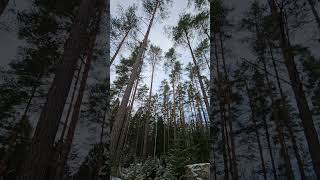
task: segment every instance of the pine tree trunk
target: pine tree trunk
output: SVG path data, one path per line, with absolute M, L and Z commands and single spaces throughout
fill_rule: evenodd
M 76 77 L 73 90 L 72 89 L 72 94 L 66 117 L 63 125 L 63 129 L 60 135 L 60 139 L 58 141 L 56 147 L 55 145 L 55 149 L 52 154 L 52 162 L 49 166 L 49 170 L 48 171 L 47 176 L 49 175 L 51 180 L 55 180 L 55 176 L 53 174 L 51 177 L 51 173 L 55 174 L 56 168 L 57 168 L 59 164 L 59 158 L 61 154 L 63 143 L 64 136 L 68 126 L 69 118 L 70 115 L 73 108 L 73 104 L 75 95 L 77 91 L 77 88 L 82 67 L 83 64 L 81 60 L 80 61 L 80 66 L 78 71 Z
M 62 143 L 63 141 L 63 139 L 65 135 L 65 133 L 67 129 L 69 121 L 69 118 L 71 114 L 71 112 L 73 108 L 73 104 L 75 96 L 77 91 L 77 87 L 80 79 L 80 74 L 82 69 L 83 63 L 84 62 L 80 61 L 80 66 L 76 76 L 75 82 L 72 92 L 72 94 L 70 102 L 67 113 L 64 123 L 63 129 L 61 133 L 59 141 Z
M 290 138 L 292 142 L 295 155 L 297 160 L 300 173 L 301 180 L 306 180 L 306 176 L 304 170 L 302 159 L 299 153 L 299 149 L 298 149 L 295 137 L 292 129 L 290 125 L 289 125 L 292 120 L 290 116 L 290 115 L 289 111 L 285 111 L 287 112 L 287 117 L 285 120 L 285 125 L 287 128 L 288 129 Z M 287 106 L 285 100 L 285 98 L 281 84 L 280 79 L 279 73 L 277 68 L 275 60 L 273 55 L 273 51 L 271 47 L 270 48 L 270 53 L 274 70 L 278 87 L 279 90 L 282 103 L 282 107 L 287 110 Z M 290 170 L 291 172 L 293 171 L 291 170 Z
M 125 35 L 118 46 L 116 51 L 112 58 L 111 59 L 110 65 L 112 65 L 115 59 L 120 51 L 121 48 L 124 42 L 129 34 L 131 29 L 129 30 L 125 33 Z
M 193 62 L 196 69 L 197 77 L 198 75 L 199 82 L 201 89 L 204 101 L 206 106 L 207 111 L 208 113 L 209 108 L 209 104 L 207 95 L 203 81 L 200 71 L 200 69 L 195 57 L 193 50 L 191 46 L 191 43 L 189 39 L 189 36 L 186 30 L 185 31 L 185 35 L 187 40 L 187 44 L 189 48 L 190 52 L 191 53 Z
M 274 103 L 272 95 L 272 92 L 271 82 L 269 78 L 268 73 L 266 61 L 265 56 L 265 43 L 263 34 L 260 38 L 261 33 L 258 26 L 258 22 L 255 22 L 256 26 L 257 45 L 258 48 L 259 46 L 258 53 L 259 59 L 262 61 L 263 65 L 263 69 L 265 74 L 265 78 L 268 86 L 268 90 L 270 90 L 271 92 L 270 96 L 272 105 Z M 263 115 L 263 123 L 265 130 L 265 132 L 268 148 L 271 161 L 273 175 L 275 180 L 278 180 L 279 178 L 277 174 L 276 166 L 275 164 L 272 147 L 271 144 L 270 136 L 268 124 L 266 115 Z
M 278 117 L 280 116 L 275 116 L 276 125 L 276 129 L 278 134 L 280 144 L 283 158 L 284 158 L 285 164 L 285 170 L 287 175 L 285 176 L 294 178 L 293 177 L 292 164 L 291 166 L 290 158 L 288 153 L 288 149 L 284 138 L 283 128 L 283 124 L 281 118 Z M 264 64 L 264 70 L 268 87 L 269 90 L 272 91 L 272 87 L 271 82 L 269 78 L 265 63 Z M 275 103 L 275 102 L 273 97 L 271 93 L 269 96 L 270 96 L 271 104 L 274 105 Z M 269 150 L 270 154 L 272 154 L 272 151 Z M 274 170 L 273 168 L 273 172 L 276 172 L 275 168 Z M 278 175 L 277 174 L 276 178 L 279 179 Z M 276 174 L 277 173 L 274 173 L 274 177 Z
M 256 112 L 252 98 L 250 94 L 250 93 L 247 82 L 245 82 L 246 90 L 248 95 L 249 101 L 251 112 L 251 118 L 253 122 L 254 126 L 254 130 L 257 137 L 257 141 L 259 150 L 260 157 L 262 170 L 263 175 L 265 180 L 267 180 L 267 174 L 265 164 L 263 153 L 261 142 L 260 140 L 259 129 L 257 125 L 256 117 L 255 112 Z
M 216 80 L 217 82 L 218 100 L 221 125 L 221 134 L 223 145 L 223 150 L 222 148 L 223 153 L 224 169 L 224 178 L 225 180 L 229 180 L 229 176 L 228 159 L 226 150 L 226 145 L 228 142 L 226 141 L 225 132 L 225 126 L 224 113 L 225 109 L 224 108 L 224 104 L 222 101 L 222 96 L 221 83 L 219 62 L 219 58 L 218 51 L 216 35 L 217 32 L 213 31 L 212 32 L 212 38 L 210 43 L 214 46 L 214 52 L 212 52 L 212 54 L 214 53 L 214 56 L 216 60 L 215 66 L 216 64 Z M 217 26 L 214 22 L 212 25 L 214 28 L 214 26 L 217 27 Z M 214 64 L 212 59 L 211 64 L 212 65 Z M 212 68 L 211 74 L 213 71 L 213 65 Z M 212 19 L 213 22 L 214 20 L 214 18 L 210 18 Z M 213 0 L 212 4 L 214 2 Z M 214 81 L 214 80 L 215 79 L 211 80 Z
M 229 127 L 229 133 L 231 144 L 231 149 L 232 157 L 231 159 L 233 168 L 232 169 L 233 173 L 233 177 L 231 177 L 235 180 L 238 180 L 239 178 L 238 171 L 238 167 L 236 158 L 235 147 L 235 143 L 233 135 L 233 126 L 231 118 L 231 101 L 232 87 L 231 87 L 229 78 L 227 70 L 225 57 L 223 40 L 222 39 L 222 34 L 220 31 L 219 36 L 221 51 L 223 66 L 225 76 L 226 86 L 226 99 L 227 109 L 228 115 L 227 120 Z
M 147 158 L 148 154 L 147 156 L 148 145 L 147 147 L 148 143 L 148 139 L 149 125 L 149 118 L 151 118 L 152 117 L 151 112 L 152 111 L 151 108 L 152 94 L 153 84 L 154 72 L 154 68 L 155 68 L 153 64 L 152 67 L 150 87 L 148 102 L 148 115 L 149 115 L 146 119 L 145 123 L 144 136 L 144 140 L 143 153 L 143 157 L 146 158 Z
M 173 111 L 171 115 L 172 121 L 174 126 L 173 129 L 174 127 L 174 131 L 173 134 L 174 135 L 173 139 L 175 143 L 176 141 L 177 126 L 176 119 L 176 99 L 175 84 L 175 79 L 173 79 L 172 83 L 173 95 L 172 93 L 173 97 L 173 107 L 172 111 Z
M 278 12 L 277 7 L 274 0 L 269 0 L 270 7 L 273 17 L 277 18 L 278 25 L 281 31 L 280 36 L 280 45 L 285 63 L 287 68 L 293 91 L 295 95 L 297 105 L 304 130 L 305 136 L 306 137 L 313 165 L 313 168 L 318 179 L 320 179 L 320 146 L 318 136 L 313 120 L 312 113 L 310 110 L 303 88 L 296 65 L 294 61 L 294 57 L 290 43 L 286 34 L 285 27 L 282 14 Z
M 211 180 L 217 180 L 217 173 L 215 151 L 214 144 L 215 146 L 215 138 L 214 136 L 216 129 L 214 125 L 214 104 L 216 104 L 214 100 L 214 94 L 213 94 L 215 86 L 214 85 L 214 78 L 215 80 L 214 73 L 214 32 L 213 30 L 214 18 L 210 18 L 210 37 L 209 35 L 210 43 L 210 67 L 209 65 L 210 73 L 210 84 L 209 88 L 210 95 L 209 93 L 210 99 L 210 106 L 208 111 L 209 113 L 210 133 L 209 139 L 210 143 L 210 171 L 209 176 Z M 210 0 L 210 17 L 214 17 L 214 10 L 213 12 L 214 2 Z
M 30 96 L 28 99 L 27 104 L 21 117 L 20 121 L 18 122 L 18 126 L 15 131 L 11 134 L 9 138 L 8 147 L 12 148 L 17 141 L 19 134 L 23 140 L 23 138 L 28 138 L 24 133 L 23 135 L 23 130 L 21 126 L 27 119 L 27 117 L 29 110 L 31 106 L 32 101 L 35 96 L 36 92 L 39 87 L 40 86 L 36 85 L 32 87 Z M 0 173 L 0 177 L 4 176 L 6 174 L 9 167 L 8 166 L 9 160 L 11 157 L 13 152 L 11 151 L 7 151 L 9 152 L 5 152 L 5 153 L 1 159 Z M 38 79 L 39 80 L 41 79 L 42 75 L 40 75 Z M 16 149 L 16 147 L 13 148 Z M 15 166 L 14 168 L 16 168 Z
M 107 34 L 106 39 L 106 60 L 107 64 L 106 69 L 106 78 L 107 90 L 106 88 L 107 95 L 106 97 L 105 116 L 102 123 L 101 132 L 100 143 L 102 148 L 99 160 L 100 160 L 98 168 L 99 168 L 99 171 L 97 175 L 101 180 L 110 180 L 111 178 L 111 170 L 110 165 L 111 167 L 110 154 L 110 137 L 111 123 L 110 119 L 111 115 L 110 106 L 110 68 L 111 64 L 110 57 L 110 33 L 111 25 L 110 6 L 110 1 L 108 0 L 104 3 L 105 9 L 104 13 L 105 18 L 103 18 L 107 25 L 106 26 L 105 33 Z M 105 131 L 106 133 L 103 132 Z
M 120 137 L 119 144 L 121 148 L 121 151 L 117 152 L 120 157 L 122 156 L 123 149 L 126 142 L 126 140 L 125 140 L 129 131 L 129 127 L 131 118 L 131 113 L 132 109 L 136 94 L 138 88 L 139 80 L 139 78 L 135 83 L 134 91 L 132 95 L 130 103 L 127 109 L 128 109 L 126 115 L 127 113 L 126 119 L 127 117 L 127 122 L 126 120 L 125 125 L 124 129 L 125 129 L 121 135 Z
M 158 134 L 157 125 L 157 121 L 155 121 L 155 135 L 154 146 L 154 150 L 153 154 L 154 160 L 156 159 L 156 155 L 157 143 L 157 132 Z
M 72 113 L 71 119 L 68 130 L 67 134 L 66 139 L 62 147 L 62 148 L 59 166 L 58 166 L 55 174 L 56 180 L 60 180 L 62 176 L 63 172 L 63 170 L 67 162 L 69 153 L 70 153 L 72 144 L 74 137 L 76 126 L 79 120 L 81 106 L 84 93 L 86 86 L 87 81 L 89 72 L 91 65 L 92 59 L 93 43 L 87 55 L 86 62 L 81 80 L 80 85 L 78 92 L 77 98 L 75 102 L 74 109 Z
M 135 80 L 138 78 L 141 71 L 141 67 L 143 63 L 143 56 L 147 43 L 151 28 L 153 24 L 154 20 L 160 1 L 158 0 L 155 8 L 154 9 L 148 28 L 143 40 L 142 44 L 138 53 L 136 62 L 134 63 L 132 73 L 131 75 L 123 97 L 118 111 L 115 118 L 111 134 L 111 154 L 115 154 L 118 149 L 120 135 L 123 130 L 124 118 L 125 112 L 129 99 L 133 86 Z M 113 155 L 113 160 L 111 160 L 115 163 L 118 161 L 119 157 L 114 157 Z
M 79 15 L 75 21 L 71 30 L 70 35 L 65 45 L 65 48 L 62 57 L 61 64 L 57 66 L 57 71 L 51 87 L 49 91 L 47 101 L 44 106 L 39 119 L 33 138 L 22 169 L 17 178 L 19 180 L 43 180 L 50 158 L 51 151 L 59 125 L 60 120 L 68 94 L 76 67 L 77 61 L 80 55 L 84 50 L 89 41 L 89 36 L 88 29 L 91 17 L 94 16 L 95 10 L 95 5 L 97 1 L 83 0 L 80 6 Z
M 0 18 L 2 14 L 7 6 L 7 5 L 9 1 L 10 0 L 0 0 Z

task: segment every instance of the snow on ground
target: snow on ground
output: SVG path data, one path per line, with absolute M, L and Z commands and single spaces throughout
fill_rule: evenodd
M 195 164 L 187 165 L 187 169 L 186 174 L 187 178 L 191 180 L 191 179 L 198 180 L 208 180 L 209 178 L 209 163 L 198 163 L 200 164 Z

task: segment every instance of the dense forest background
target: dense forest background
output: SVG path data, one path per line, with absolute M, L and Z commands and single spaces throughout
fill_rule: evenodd
M 0 5 L 0 155 L 0 179 L 9 180 L 48 180 L 127 179 L 275 179 L 320 179 L 320 146 L 319 142 L 320 124 L 320 32 L 319 1 L 313 0 L 190 0 L 186 1 L 170 0 L 112 1 L 98 0 L 73 0 L 66 2 L 62 0 L 1 0 Z

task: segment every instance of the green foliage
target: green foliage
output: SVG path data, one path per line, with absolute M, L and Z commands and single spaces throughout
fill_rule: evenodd
M 198 146 L 194 146 L 186 147 L 183 142 L 185 140 L 181 139 L 179 139 L 175 147 L 169 152 L 168 161 L 167 159 L 168 163 L 169 169 L 171 169 L 176 180 L 177 179 L 184 179 L 184 177 L 186 170 L 186 165 L 192 164 L 200 162 L 199 157 L 200 154 L 204 154 L 204 152 L 201 152 Z
M 124 170 L 123 175 L 123 179 L 126 180 L 171 180 L 175 179 L 170 169 L 169 170 L 163 162 L 165 161 L 163 158 L 162 163 L 160 160 L 156 159 L 157 160 L 152 159 L 148 159 L 142 164 L 133 164 L 128 168 Z

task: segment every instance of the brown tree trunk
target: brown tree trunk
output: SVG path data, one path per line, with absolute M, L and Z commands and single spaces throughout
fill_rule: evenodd
M 81 106 L 84 93 L 85 90 L 89 72 L 91 65 L 92 58 L 93 44 L 92 44 L 90 49 L 87 55 L 86 62 L 82 76 L 79 89 L 78 92 L 77 98 L 75 102 L 74 109 L 72 113 L 71 119 L 68 130 L 67 134 L 66 139 L 62 147 L 61 156 L 59 160 L 60 162 L 58 166 L 55 174 L 56 180 L 60 180 L 62 176 L 63 172 L 63 170 L 67 162 L 69 153 L 70 153 L 72 144 L 74 137 L 76 126 L 79 120 Z
M 200 69 L 195 57 L 192 47 L 191 48 L 191 43 L 189 39 L 189 35 L 185 29 L 185 35 L 187 40 L 187 44 L 189 48 L 190 52 L 191 53 L 193 62 L 196 69 L 197 77 L 198 75 L 199 82 L 201 89 L 204 101 L 206 106 L 207 112 L 209 111 L 209 104 L 207 95 L 203 81 L 200 71 Z
M 144 54 L 151 28 L 153 24 L 154 20 L 160 1 L 158 0 L 156 6 L 153 11 L 152 17 L 151 17 L 149 25 L 140 48 L 141 48 L 138 53 L 136 62 L 134 63 L 132 73 L 131 75 L 122 100 L 118 111 L 116 115 L 111 134 L 111 154 L 115 154 L 118 149 L 120 135 L 123 130 L 124 118 L 125 113 L 124 113 L 128 104 L 129 98 L 133 87 L 134 81 L 138 78 L 141 71 L 141 67 L 143 63 L 143 54 Z M 113 162 L 115 163 L 118 161 L 119 157 L 114 157 L 113 155 Z
M 175 79 L 173 79 L 172 83 L 173 95 L 172 93 L 173 99 L 172 103 L 173 107 L 171 117 L 172 118 L 172 122 L 174 126 L 173 129 L 174 127 L 174 133 L 173 131 L 174 138 L 173 136 L 174 143 L 176 140 L 176 133 L 177 129 L 176 116 L 176 99 L 175 84 Z
M 154 68 L 155 68 L 153 64 L 152 69 L 151 80 L 150 84 L 150 88 L 148 102 L 148 117 L 146 118 L 144 132 L 144 139 L 143 143 L 144 141 L 143 150 L 143 157 L 146 158 L 147 158 L 148 142 L 149 123 L 149 118 L 151 118 L 151 108 L 152 94 L 153 84 L 154 72 Z
M 140 79 L 136 80 L 133 94 L 132 94 L 130 103 L 127 109 L 128 109 L 127 112 L 127 117 L 126 115 L 127 120 L 125 124 L 125 131 L 122 133 L 119 141 L 120 141 L 119 143 L 122 148 L 122 150 L 119 152 L 117 152 L 121 158 L 123 150 L 125 144 L 126 142 L 126 138 L 129 131 L 129 127 L 131 118 L 131 113 L 132 109 L 136 94 L 138 88 L 139 80 Z
M 318 179 L 320 179 L 320 146 L 317 132 L 313 121 L 312 112 L 311 112 L 303 89 L 303 85 L 301 82 L 299 75 L 300 74 L 297 69 L 296 65 L 294 61 L 294 56 L 291 45 L 286 34 L 285 26 L 284 24 L 282 12 L 278 12 L 276 4 L 274 0 L 269 0 L 270 7 L 273 17 L 277 18 L 278 25 L 281 31 L 280 34 L 280 45 L 285 63 L 287 68 L 292 87 L 293 91 L 295 95 L 297 105 L 304 130 L 305 136 L 306 137 L 313 165 L 313 168 Z
M 51 87 L 49 91 L 47 101 L 44 106 L 39 119 L 33 138 L 22 169 L 17 178 L 19 180 L 41 180 L 44 178 L 47 167 L 50 160 L 50 156 L 52 148 L 59 125 L 60 120 L 68 94 L 76 67 L 76 64 L 79 57 L 84 51 L 86 46 L 89 42 L 89 35 L 88 28 L 90 24 L 91 17 L 95 15 L 95 5 L 98 0 L 83 0 L 79 9 L 79 15 L 75 21 L 71 30 L 69 38 L 66 42 L 60 66 L 59 64 Z
M 63 143 L 64 136 L 68 126 L 69 118 L 70 115 L 73 108 L 74 97 L 75 97 L 77 90 L 77 88 L 83 63 L 82 64 L 82 60 L 80 60 L 80 66 L 78 71 L 76 77 L 74 85 L 72 92 L 70 103 L 69 105 L 67 114 L 63 125 L 63 129 L 60 135 L 60 139 L 58 141 L 54 151 L 52 153 L 52 161 L 49 166 L 49 169 L 47 174 L 49 174 L 51 180 L 55 180 L 55 176 L 54 175 L 50 176 L 51 172 L 55 174 L 56 168 L 58 167 L 59 163 L 59 158 L 61 154 Z
M 72 94 L 70 102 L 67 113 L 64 123 L 63 129 L 61 133 L 59 141 L 62 142 L 63 142 L 63 139 L 65 135 L 65 133 L 67 129 L 69 121 L 69 118 L 71 114 L 71 112 L 73 108 L 73 104 L 75 96 L 77 91 L 77 87 L 80 79 L 80 74 L 82 69 L 83 63 L 84 62 L 80 61 L 80 66 L 76 76 L 75 82 L 72 92 Z
M 120 51 L 121 48 L 123 44 L 130 32 L 130 30 L 128 30 L 125 34 L 125 35 L 118 46 L 116 51 L 112 58 L 111 59 L 110 65 L 112 65 L 115 59 Z

